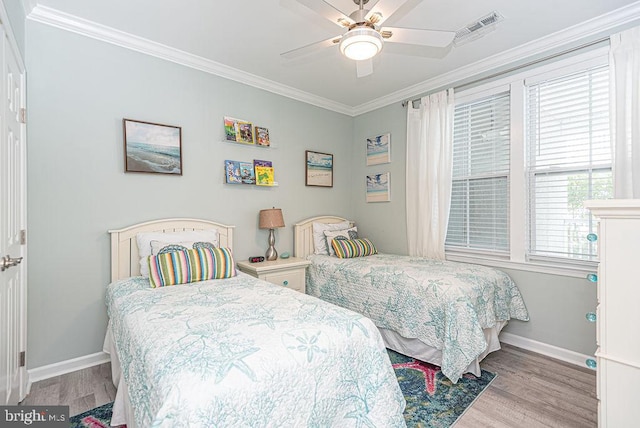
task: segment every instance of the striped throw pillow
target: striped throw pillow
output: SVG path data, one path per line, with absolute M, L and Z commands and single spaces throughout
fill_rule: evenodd
M 211 279 L 229 278 L 236 275 L 235 265 L 231 250 L 227 248 L 211 248 L 201 247 L 197 248 L 154 255 L 148 257 L 150 283 L 152 288 L 189 283 Z
M 358 239 L 349 240 L 345 239 L 333 239 L 331 243 L 337 257 L 342 258 L 349 258 L 367 256 L 377 254 L 377 249 L 371 241 L 365 238 Z

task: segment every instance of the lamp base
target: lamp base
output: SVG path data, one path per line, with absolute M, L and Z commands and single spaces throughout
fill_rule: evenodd
M 278 254 L 274 246 L 275 242 L 275 240 L 274 229 L 269 229 L 269 237 L 268 239 L 269 247 L 265 255 L 266 260 L 269 261 L 277 260 L 278 256 Z
M 268 261 L 272 261 L 277 259 L 278 258 L 278 254 L 275 248 L 272 246 L 273 247 L 269 247 L 265 255 L 265 259 Z

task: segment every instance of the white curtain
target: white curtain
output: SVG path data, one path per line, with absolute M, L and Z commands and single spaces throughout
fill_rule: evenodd
M 626 199 L 631 198 L 640 198 L 640 26 L 612 35 L 609 64 L 610 72 L 610 94 L 611 104 L 610 115 L 613 159 L 614 197 Z
M 406 184 L 407 224 L 408 255 L 425 257 L 444 260 L 445 256 L 445 243 L 451 198 L 452 176 L 452 159 L 454 100 L 453 88 L 421 98 L 419 107 L 415 107 L 409 102 L 407 118 Z

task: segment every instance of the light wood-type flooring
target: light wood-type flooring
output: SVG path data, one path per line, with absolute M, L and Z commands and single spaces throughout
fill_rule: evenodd
M 454 428 L 505 427 L 531 428 L 540 427 L 597 427 L 596 372 L 505 344 L 502 349 L 489 355 L 481 364 L 482 368 L 498 374 L 496 378 L 457 422 Z M 21 404 L 38 405 L 69 405 L 71 416 L 114 400 L 115 390 L 110 378 L 110 363 L 93 367 L 38 382 L 32 385 L 31 392 Z

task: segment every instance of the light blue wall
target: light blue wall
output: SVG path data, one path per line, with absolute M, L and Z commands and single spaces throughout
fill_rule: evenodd
M 358 116 L 354 121 L 353 165 L 352 176 L 353 183 L 363 183 L 353 192 L 353 217 L 358 223 L 359 231 L 371 237 L 381 251 L 407 254 L 405 194 L 406 126 L 406 110 L 399 102 L 380 109 Z M 505 269 L 519 286 L 530 314 L 530 322 L 511 321 L 504 331 L 537 341 L 588 355 L 595 351 L 595 325 L 586 321 L 585 314 L 596 309 L 596 288 L 585 279 Z M 391 172 L 391 202 L 381 203 L 366 203 L 364 197 L 364 177 L 371 172 Z M 366 151 L 365 141 L 368 136 L 391 132 L 392 163 L 367 167 L 364 160 Z
M 24 0 L 0 0 L 4 8 L 9 19 L 9 24 L 16 42 L 22 58 L 25 58 L 25 11 L 22 4 Z
M 351 216 L 349 160 L 351 156 L 352 118 L 188 68 L 28 20 L 27 68 L 28 72 L 28 226 L 29 230 L 28 367 L 33 368 L 101 351 L 106 322 L 104 294 L 111 273 L 108 230 L 151 219 L 179 216 L 209 218 L 235 226 L 235 253 L 237 260 L 266 252 L 267 232 L 256 228 L 259 209 L 282 207 L 287 227 L 276 231 L 278 251 L 293 251 L 292 223 L 323 212 Z M 122 130 L 123 117 L 183 127 L 183 176 L 124 173 Z M 223 160 L 271 159 L 280 187 L 268 188 L 223 184 Z M 226 115 L 247 119 L 269 128 L 274 148 L 266 149 L 223 142 L 222 117 Z M 308 149 L 335 154 L 334 188 L 305 187 L 304 151 Z
M 353 189 L 353 198 L 354 204 L 353 217 L 357 222 L 359 231 L 364 231 L 369 238 L 373 241 L 381 252 L 401 254 L 407 254 L 406 226 L 405 177 L 406 111 L 399 102 L 354 118 L 354 130 L 352 182 L 356 184 Z M 371 166 L 366 166 L 366 138 L 383 134 L 391 133 L 391 163 Z M 390 202 L 367 203 L 365 198 L 366 186 L 366 174 L 390 172 Z
M 155 218 L 182 216 L 209 218 L 236 225 L 235 253 L 238 260 L 264 253 L 267 233 L 256 228 L 258 210 L 273 206 L 282 207 L 288 227 L 277 231 L 277 250 L 292 251 L 292 224 L 301 219 L 320 214 L 340 215 L 357 221 L 360 231 L 370 237 L 383 252 L 406 254 L 405 189 L 406 110 L 398 103 L 352 118 L 141 54 L 30 21 L 27 25 L 29 233 L 28 367 L 33 368 L 101 351 L 106 322 L 104 291 L 109 279 L 109 244 L 107 230 Z M 508 270 L 522 291 L 532 318 L 528 323 L 513 321 L 505 331 L 589 355 L 595 350 L 595 327 L 584 320 L 584 314 L 595 307 L 595 290 L 586 280 Z M 183 126 L 183 177 L 123 173 L 122 117 Z M 258 157 L 273 160 L 278 188 L 223 185 L 223 160 L 251 160 Z M 262 149 L 223 142 L 222 117 L 226 115 L 247 119 L 269 128 L 274 148 Z M 304 151 L 308 149 L 335 154 L 334 188 L 329 189 L 304 186 Z M 365 203 L 365 176 L 371 172 L 391 172 L 391 203 Z M 366 137 L 391 132 L 391 163 L 366 167 Z

